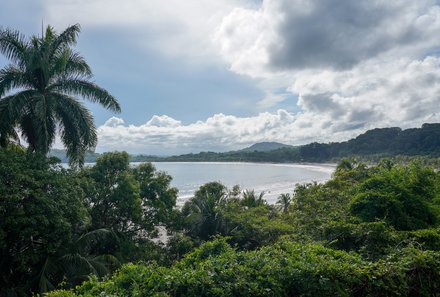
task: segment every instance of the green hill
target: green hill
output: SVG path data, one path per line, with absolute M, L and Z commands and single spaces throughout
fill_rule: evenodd
M 292 146 L 276 142 L 259 142 L 261 143 L 257 143 L 249 147 L 245 148 L 239 151 L 246 152 L 253 152 L 255 151 L 260 152 L 264 152 L 271 151 L 283 148 L 291 148 Z
M 204 152 L 165 157 L 161 157 L 146 155 L 131 155 L 130 160 L 136 162 L 162 162 L 167 161 L 180 162 L 196 162 L 200 161 L 213 162 L 326 162 L 347 157 L 367 157 L 377 156 L 381 157 L 402 155 L 411 156 L 440 156 L 440 123 L 429 124 L 425 123 L 421 128 L 414 128 L 403 130 L 397 127 L 372 129 L 354 138 L 344 142 L 324 143 L 312 143 L 300 146 L 292 146 L 276 142 L 261 142 L 240 150 L 221 153 L 213 152 Z M 64 151 L 54 149 L 50 154 L 59 158 L 63 162 L 67 162 Z M 94 162 L 99 154 L 90 152 L 86 154 L 86 162 Z
M 421 128 L 414 128 L 403 130 L 397 127 L 385 128 L 378 128 L 369 130 L 353 139 L 344 142 L 326 143 L 318 143 L 316 142 L 300 146 L 290 146 L 277 143 L 267 143 L 257 144 L 246 149 L 237 151 L 233 151 L 224 153 L 202 152 L 198 154 L 188 154 L 164 158 L 160 161 L 233 161 L 256 162 L 324 162 L 347 157 L 357 156 L 361 157 L 382 156 L 391 156 L 402 155 L 413 156 L 417 155 L 424 156 L 440 156 L 440 124 L 423 124 Z

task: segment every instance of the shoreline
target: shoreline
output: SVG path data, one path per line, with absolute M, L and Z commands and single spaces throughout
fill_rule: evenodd
M 297 184 L 303 184 L 315 182 L 322 183 L 330 179 L 336 168 L 336 164 L 324 163 L 314 163 L 310 164 L 302 163 L 267 163 L 233 162 L 160 162 L 156 168 L 161 171 L 165 171 L 172 176 L 176 177 L 174 186 L 179 189 L 177 200 L 177 205 L 183 205 L 187 200 L 191 198 L 199 186 L 207 182 L 218 181 L 230 188 L 234 185 L 238 184 L 242 190 L 253 190 L 258 193 L 265 192 L 265 200 L 270 204 L 275 204 L 278 196 L 282 193 L 291 193 Z M 187 170 L 197 176 L 199 172 L 203 172 L 207 170 L 211 172 L 224 172 L 219 174 L 213 174 L 211 178 L 194 178 L 186 179 L 182 183 L 181 174 L 173 174 L 168 166 L 178 168 L 182 166 L 183 171 Z M 231 174 L 223 174 L 229 170 Z M 231 178 L 236 172 L 240 172 Z M 261 178 L 261 184 L 257 181 Z M 294 172 L 292 176 L 290 172 Z
M 198 187 L 208 182 L 216 181 L 220 182 L 229 188 L 236 184 L 240 186 L 242 190 L 253 190 L 258 193 L 265 192 L 265 200 L 270 204 L 275 204 L 278 196 L 282 193 L 291 193 L 297 184 L 304 184 L 314 182 L 323 183 L 330 179 L 336 168 L 337 163 L 316 163 L 310 162 L 296 163 L 254 162 L 235 162 L 183 161 L 164 161 L 160 162 L 130 162 L 130 166 L 135 167 L 143 163 L 152 163 L 158 171 L 167 172 L 173 179 L 172 186 L 179 189 L 175 206 L 180 207 L 189 199 L 193 196 Z M 256 181 L 253 175 L 256 172 L 271 172 L 270 166 L 275 170 L 275 175 L 283 175 L 286 171 L 290 172 L 290 168 L 294 171 L 304 171 L 309 173 L 304 175 L 300 173 L 295 177 L 286 176 L 274 178 L 270 175 L 257 177 L 261 182 Z M 218 172 L 210 178 L 200 173 L 206 171 L 208 176 L 213 172 Z M 230 173 L 242 172 L 231 180 Z M 95 162 L 84 163 L 86 167 L 93 166 Z M 315 172 L 317 176 L 311 177 L 309 172 Z M 209 166 L 219 166 L 215 169 L 209 168 Z M 63 167 L 69 164 L 62 163 Z M 169 166 L 173 168 L 166 168 Z M 175 170 L 176 167 L 180 169 Z

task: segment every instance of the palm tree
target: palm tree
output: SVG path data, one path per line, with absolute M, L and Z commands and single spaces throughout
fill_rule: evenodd
M 206 193 L 206 195 L 201 197 L 193 197 L 184 207 L 183 214 L 186 218 L 186 222 L 190 228 L 190 232 L 202 239 L 209 239 L 210 236 L 217 234 L 220 229 L 223 222 L 222 217 L 222 210 L 225 203 L 226 197 L 225 195 L 217 196 L 212 193 Z
M 283 213 L 287 213 L 292 199 L 290 194 L 288 193 L 281 193 L 278 198 L 277 203 L 280 207 L 282 209 Z
M 83 164 L 85 151 L 95 148 L 97 141 L 97 134 L 92 115 L 79 100 L 79 98 L 99 103 L 111 111 L 120 112 L 120 107 L 116 99 L 105 90 L 91 81 L 92 73 L 90 68 L 82 56 L 70 49 L 76 42 L 81 27 L 77 24 L 67 28 L 64 32 L 58 35 L 50 25 L 47 28 L 43 37 L 32 36 L 29 40 L 18 32 L 8 29 L 0 31 L 0 51 L 11 63 L 0 71 L 0 145 L 5 146 L 10 138 L 16 138 L 16 127 L 20 131 L 22 136 L 27 143 L 29 151 L 47 154 L 54 141 L 58 129 L 71 164 Z
M 243 193 L 243 197 L 241 201 L 241 205 L 250 208 L 261 206 L 266 204 L 266 202 L 263 197 L 264 197 L 265 193 L 264 191 L 257 195 L 254 190 L 245 190 Z
M 112 232 L 106 229 L 98 229 L 86 233 L 74 238 L 72 242 L 62 245 L 54 254 L 47 257 L 37 277 L 33 280 L 40 293 L 43 293 L 55 289 L 60 282 L 64 280 L 65 284 L 70 287 L 77 285 L 86 280 L 91 275 L 102 277 L 109 274 L 113 268 L 119 264 L 118 260 L 112 255 L 96 255 L 91 251 L 97 246 L 106 238 L 110 236 L 115 236 Z
M 188 201 L 187 201 L 182 209 L 182 213 L 185 218 L 186 224 L 188 226 L 190 233 L 202 239 L 209 239 L 209 237 L 218 233 L 223 223 L 222 212 L 227 201 L 227 194 L 225 186 L 217 182 L 212 182 L 201 186 L 196 192 L 194 196 Z
M 355 161 L 356 160 L 350 159 L 342 159 L 338 165 L 337 165 L 336 169 L 336 173 L 345 172 L 346 172 L 350 171 L 354 169 Z

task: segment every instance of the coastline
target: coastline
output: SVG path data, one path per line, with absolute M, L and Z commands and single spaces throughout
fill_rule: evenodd
M 158 163 L 152 162 L 158 170 L 168 172 L 173 178 L 172 185 L 179 189 L 177 201 L 177 205 L 183 205 L 187 199 L 193 196 L 198 187 L 208 182 L 219 181 L 230 189 L 234 185 L 239 185 L 242 190 L 253 190 L 258 193 L 265 192 L 265 199 L 270 204 L 275 204 L 278 196 L 282 193 L 291 193 L 294 189 L 296 184 L 301 184 L 313 182 L 321 183 L 330 179 L 336 167 L 336 164 L 322 163 L 307 164 L 303 163 L 266 163 L 244 162 L 162 162 Z

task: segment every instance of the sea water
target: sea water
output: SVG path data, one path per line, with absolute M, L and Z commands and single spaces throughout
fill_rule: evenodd
M 328 180 L 331 176 L 335 169 L 335 165 L 331 164 L 279 164 L 263 163 L 209 162 L 154 162 L 153 164 L 158 170 L 166 172 L 173 177 L 171 185 L 179 189 L 177 205 L 183 205 L 186 200 L 193 196 L 194 192 L 202 185 L 206 183 L 215 181 L 220 182 L 230 189 L 235 185 L 239 185 L 242 190 L 253 190 L 258 194 L 264 190 L 264 197 L 270 204 L 274 204 L 281 193 L 292 193 L 296 184 L 300 184 L 312 182 L 322 182 Z M 139 163 L 132 163 L 133 166 Z

